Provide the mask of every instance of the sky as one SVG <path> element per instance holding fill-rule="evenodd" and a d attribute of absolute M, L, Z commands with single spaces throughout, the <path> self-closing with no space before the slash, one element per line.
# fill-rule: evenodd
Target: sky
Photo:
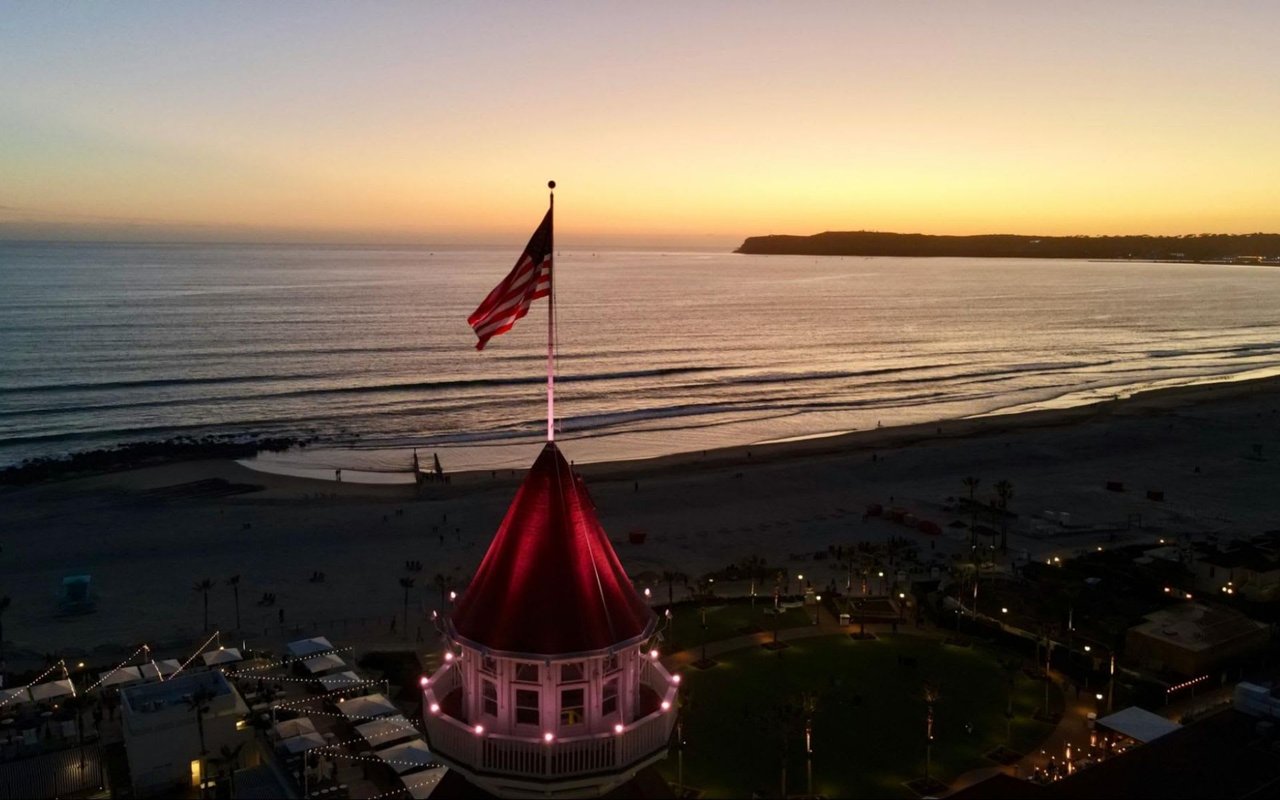
<path fill-rule="evenodd" d="M 937 233 L 1110 234 L 1280 231 L 1280 3 L 1134 2 L 683 2 L 251 2 L 79 3 L 0 0 L 0 239 L 71 239 L 499 243 L 526 239 L 545 208 L 547 179 L 557 180 L 557 242 L 733 246 L 749 235 L 865 230 Z"/>

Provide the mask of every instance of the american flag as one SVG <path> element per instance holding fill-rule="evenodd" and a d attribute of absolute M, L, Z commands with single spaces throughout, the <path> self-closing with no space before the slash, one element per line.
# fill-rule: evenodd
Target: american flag
<path fill-rule="evenodd" d="M 552 211 L 549 209 L 514 267 L 504 280 L 495 287 L 467 320 L 479 338 L 475 349 L 482 350 L 490 338 L 509 331 L 518 319 L 526 315 L 532 302 L 536 299 L 549 296 L 551 288 L 552 250 Z"/>

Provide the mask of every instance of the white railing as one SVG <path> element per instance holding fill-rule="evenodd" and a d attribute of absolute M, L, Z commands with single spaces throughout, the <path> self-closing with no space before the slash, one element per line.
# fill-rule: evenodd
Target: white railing
<path fill-rule="evenodd" d="M 442 700 L 461 685 L 460 673 L 448 663 L 435 673 L 424 688 L 424 704 L 428 710 L 425 721 L 430 747 L 447 759 L 484 773 L 565 779 L 598 773 L 619 771 L 655 754 L 667 745 L 674 724 L 677 684 L 659 662 L 646 660 L 641 668 L 641 682 L 660 698 L 659 708 L 624 727 L 621 732 L 610 732 L 560 739 L 549 742 L 537 738 L 475 732 L 472 727 L 439 710 Z"/>

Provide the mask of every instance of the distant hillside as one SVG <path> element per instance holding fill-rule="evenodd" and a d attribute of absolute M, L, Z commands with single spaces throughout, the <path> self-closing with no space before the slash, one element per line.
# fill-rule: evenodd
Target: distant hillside
<path fill-rule="evenodd" d="M 747 254 L 935 257 L 950 256 L 986 257 L 1173 260 L 1200 261 L 1280 261 L 1280 234 L 1199 234 L 1183 236 L 1082 236 L 1060 237 L 999 235 L 951 236 L 856 231 L 852 232 L 826 232 L 809 236 L 773 235 L 747 238 L 735 252 Z"/>

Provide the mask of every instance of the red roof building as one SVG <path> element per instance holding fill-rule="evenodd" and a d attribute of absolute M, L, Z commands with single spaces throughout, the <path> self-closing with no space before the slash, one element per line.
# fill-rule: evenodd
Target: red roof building
<path fill-rule="evenodd" d="M 547 444 L 526 476 L 475 575 L 444 624 L 448 642 L 443 666 L 423 682 L 424 721 L 431 751 L 477 786 L 500 797 L 579 797 L 604 795 L 665 755 L 672 729 L 679 676 L 670 675 L 647 644 L 655 631 L 657 618 L 633 587 L 599 521 L 583 480 L 574 474 L 554 443 Z"/>
<path fill-rule="evenodd" d="M 452 637 L 480 649 L 498 653 L 557 656 L 617 647 L 641 641 L 653 632 L 655 616 L 633 587 L 599 521 L 584 482 L 572 470 L 554 443 L 548 443 L 528 472 L 475 575 L 447 620 Z"/>

